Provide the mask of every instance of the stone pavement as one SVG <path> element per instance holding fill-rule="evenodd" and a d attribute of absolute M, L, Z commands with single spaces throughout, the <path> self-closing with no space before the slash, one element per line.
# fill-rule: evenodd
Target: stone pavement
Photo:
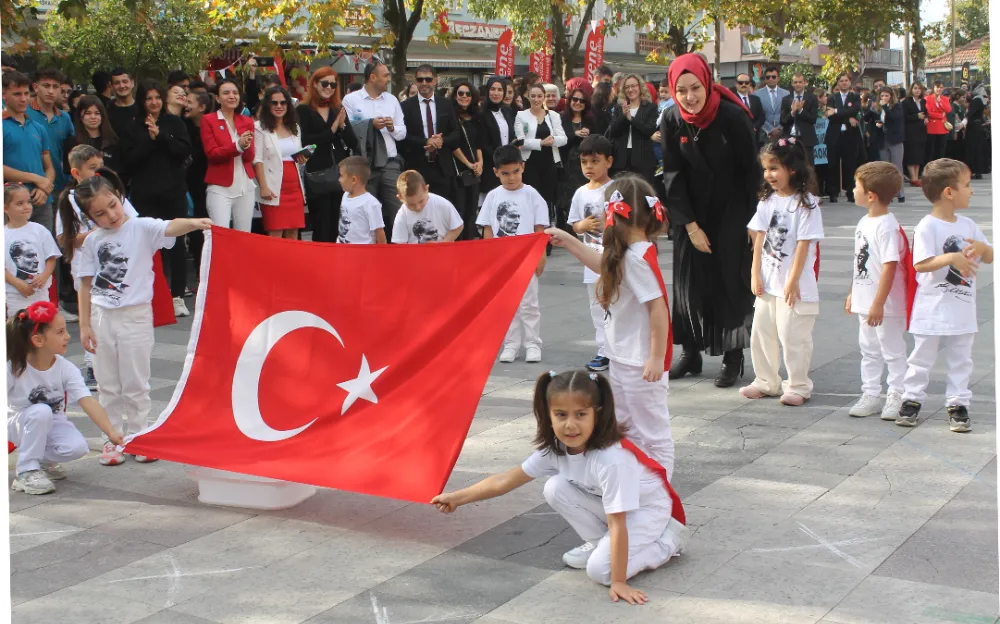
<path fill-rule="evenodd" d="M 641 607 L 610 603 L 606 592 L 580 572 L 562 567 L 560 555 L 581 541 L 544 502 L 539 481 L 504 497 L 440 515 L 432 507 L 327 490 L 291 510 L 261 513 L 202 505 L 185 466 L 168 463 L 101 468 L 93 455 L 68 465 L 69 478 L 47 497 L 10 494 L 13 622 L 19 623 L 226 624 L 472 622 L 487 624 L 583 622 L 783 623 L 872 622 L 989 624 L 998 618 L 998 583 L 993 271 L 988 267 L 978 277 L 980 331 L 975 348 L 973 431 L 965 436 L 949 432 L 942 404 L 942 366 L 937 367 L 920 426 L 907 430 L 875 418 L 849 419 L 847 410 L 859 391 L 857 321 L 842 310 L 852 265 L 853 229 L 862 211 L 844 202 L 823 206 L 827 238 L 822 245 L 821 314 L 815 333 L 814 398 L 802 408 L 781 407 L 775 400 L 753 402 L 711 384 L 719 359 L 708 360 L 704 376 L 671 384 L 670 408 L 677 445 L 676 486 L 683 498 L 694 534 L 687 552 L 657 571 L 640 574 L 632 583 L 646 591 L 651 602 Z M 582 366 L 595 351 L 579 264 L 557 249 L 542 279 L 544 363 L 495 365 L 448 489 L 454 489 L 516 464 L 530 453 L 534 422 L 530 407 L 533 381 L 542 371 Z M 158 331 L 152 369 L 154 411 L 164 408 L 181 370 L 191 320 Z M 993 240 L 989 182 L 976 182 L 973 208 L 967 212 Z M 918 189 L 907 189 L 909 200 L 894 211 L 909 231 L 929 209 Z M 97 447 L 96 429 L 78 412 L 73 418 Z M 670 246 L 664 238 L 659 258 L 669 277 Z M 83 360 L 78 341 L 70 347 L 74 362 Z"/>

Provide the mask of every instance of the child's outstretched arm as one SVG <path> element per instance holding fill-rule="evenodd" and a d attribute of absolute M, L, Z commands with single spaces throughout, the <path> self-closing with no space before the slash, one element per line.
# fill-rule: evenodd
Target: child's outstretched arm
<path fill-rule="evenodd" d="M 599 274 L 601 273 L 601 253 L 600 253 L 586 245 L 576 237 L 559 228 L 547 228 L 545 233 L 550 235 L 552 244 L 556 246 L 565 248 L 588 268 Z"/>
<path fill-rule="evenodd" d="M 613 602 L 623 599 L 632 604 L 642 604 L 648 601 L 644 592 L 630 587 L 627 583 L 627 572 L 629 545 L 629 540 L 625 512 L 607 514 L 610 542 L 611 568 L 611 582 L 609 590 L 609 594 Z"/>
<path fill-rule="evenodd" d="M 123 441 L 122 434 L 112 426 L 106 412 L 99 402 L 91 396 L 86 396 L 78 401 L 79 405 L 87 415 L 109 439 L 114 445 L 121 445 Z"/>
<path fill-rule="evenodd" d="M 169 221 L 165 231 L 166 237 L 177 237 L 185 235 L 196 230 L 209 230 L 214 223 L 208 218 L 178 218 Z"/>
<path fill-rule="evenodd" d="M 489 477 L 469 487 L 450 493 L 443 493 L 433 498 L 430 502 L 435 505 L 442 513 L 452 513 L 460 506 L 474 502 L 501 496 L 533 480 L 533 478 L 527 475 L 519 465 L 507 471 Z"/>

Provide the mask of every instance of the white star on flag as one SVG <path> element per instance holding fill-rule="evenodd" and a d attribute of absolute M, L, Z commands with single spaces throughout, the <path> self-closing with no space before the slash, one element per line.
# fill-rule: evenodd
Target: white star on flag
<path fill-rule="evenodd" d="M 371 385 L 389 366 L 384 367 L 374 372 L 371 372 L 366 358 L 363 354 L 360 370 L 357 378 L 337 384 L 338 387 L 348 392 L 348 396 L 344 400 L 341 413 L 343 415 L 358 398 L 377 404 L 378 398 L 372 390 Z"/>

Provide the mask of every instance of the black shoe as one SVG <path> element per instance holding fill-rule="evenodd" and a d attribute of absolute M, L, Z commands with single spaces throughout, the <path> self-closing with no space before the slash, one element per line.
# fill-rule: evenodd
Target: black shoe
<path fill-rule="evenodd" d="M 553 247 L 552 243 L 548 243 L 546 247 L 546 256 L 551 256 Z"/>
<path fill-rule="evenodd" d="M 968 409 L 964 406 L 949 406 L 947 411 L 949 415 L 950 429 L 953 432 L 967 432 L 971 430 L 971 422 L 968 415 Z"/>
<path fill-rule="evenodd" d="M 982 174 L 974 174 L 976 175 L 972 176 L 972 179 L 978 180 L 982 180 L 983 178 Z"/>
<path fill-rule="evenodd" d="M 917 419 L 922 406 L 921 403 L 913 401 L 904 401 L 895 422 L 897 425 L 907 427 L 915 427 L 917 424 Z"/>
<path fill-rule="evenodd" d="M 679 379 L 687 375 L 697 376 L 702 372 L 703 364 L 701 352 L 693 350 L 684 350 L 681 355 L 671 366 L 668 376 L 669 381 Z"/>
<path fill-rule="evenodd" d="M 828 203 L 837 203 L 837 196 L 830 196 Z"/>
<path fill-rule="evenodd" d="M 848 203 L 854 203 L 855 199 L 854 198 L 853 193 L 848 193 L 846 197 Z"/>
<path fill-rule="evenodd" d="M 737 379 L 743 377 L 744 371 L 744 356 L 742 350 L 734 350 L 728 352 L 724 355 L 721 369 L 715 379 L 715 386 L 719 388 L 726 388 L 734 386 Z"/>
<path fill-rule="evenodd" d="M 905 196 L 902 196 L 897 198 L 899 203 L 905 203 L 906 199 Z"/>

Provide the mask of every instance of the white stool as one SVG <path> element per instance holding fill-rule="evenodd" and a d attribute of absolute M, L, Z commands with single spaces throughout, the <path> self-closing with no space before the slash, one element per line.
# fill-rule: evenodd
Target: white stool
<path fill-rule="evenodd" d="M 199 467 L 189 472 L 188 476 L 199 483 L 199 501 L 207 504 L 263 510 L 275 510 L 293 507 L 314 495 L 316 491 L 316 486 L 289 482 L 208 468 Z"/>

